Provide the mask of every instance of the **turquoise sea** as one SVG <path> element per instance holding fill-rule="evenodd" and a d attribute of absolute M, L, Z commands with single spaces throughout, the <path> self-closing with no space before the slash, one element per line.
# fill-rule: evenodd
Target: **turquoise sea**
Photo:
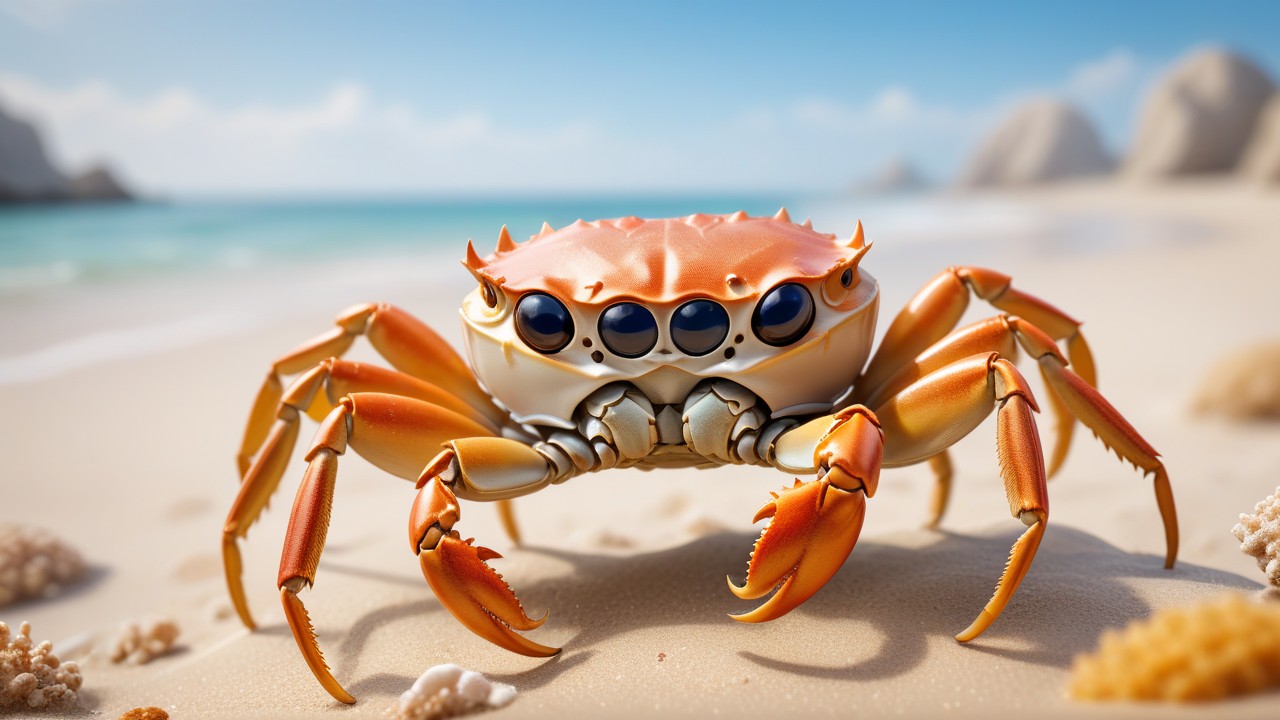
<path fill-rule="evenodd" d="M 538 231 L 545 220 L 558 228 L 575 220 L 626 216 L 665 217 L 744 210 L 753 215 L 771 215 L 785 204 L 796 222 L 810 215 L 817 230 L 849 236 L 860 218 L 874 247 L 864 266 L 880 279 L 884 308 L 900 307 L 915 289 L 947 265 L 963 263 L 1010 269 L 1022 258 L 1104 253 L 1120 244 L 1164 244 L 1195 239 L 1197 229 L 1154 220 L 1140 222 L 1106 215 L 1053 213 L 1010 201 L 939 194 L 894 198 L 739 196 L 389 200 L 184 201 L 107 205 L 0 208 L 0 384 L 50 378 L 67 371 L 282 325 L 321 329 L 339 309 L 361 301 L 401 302 L 414 312 L 439 312 L 441 308 L 418 307 L 426 297 L 454 304 L 472 281 L 458 265 L 470 238 L 482 254 L 491 251 L 504 223 L 519 241 Z M 291 345 L 305 334 L 302 330 L 278 342 Z"/>
<path fill-rule="evenodd" d="M 129 280 L 194 271 L 229 271 L 306 261 L 325 262 L 353 256 L 380 257 L 453 249 L 460 255 L 467 239 L 472 238 L 483 252 L 491 246 L 504 223 L 519 240 L 538 231 L 544 220 L 557 227 L 577 220 L 634 215 L 660 217 L 745 210 L 752 214 L 774 213 L 786 198 L 708 196 L 675 198 L 631 197 L 608 198 L 400 200 L 219 201 L 145 202 L 134 204 L 0 208 L 0 296 L 88 282 Z"/>

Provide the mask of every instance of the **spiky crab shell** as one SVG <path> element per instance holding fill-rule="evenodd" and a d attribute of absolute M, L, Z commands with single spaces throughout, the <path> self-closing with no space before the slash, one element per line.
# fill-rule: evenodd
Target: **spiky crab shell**
<path fill-rule="evenodd" d="M 784 210 L 773 217 L 750 217 L 743 213 L 646 220 L 635 217 L 576 223 L 557 231 L 547 226 L 529 242 L 516 245 L 504 227 L 495 253 L 482 259 L 470 244 L 464 264 L 482 285 L 465 298 L 461 306 L 467 357 L 479 381 L 518 423 L 573 429 L 573 411 L 591 392 L 612 382 L 625 382 L 638 388 L 654 404 L 680 405 L 701 379 L 728 378 L 761 398 L 775 417 L 827 412 L 846 392 L 868 356 L 874 331 L 879 289 L 874 278 L 857 266 L 867 250 L 860 223 L 850 241 L 815 232 L 808 223 L 793 224 Z M 801 337 L 784 346 L 769 345 L 754 330 L 753 312 L 773 287 L 794 282 L 806 287 L 815 306 L 811 324 Z M 557 297 L 572 320 L 572 337 L 559 351 L 535 352 L 519 336 L 512 317 L 521 297 L 537 291 Z M 723 306 L 730 328 L 721 345 L 702 356 L 680 352 L 670 332 L 671 318 L 681 304 L 695 298 L 710 299 Z M 657 343 L 639 357 L 615 355 L 599 335 L 599 321 L 607 306 L 624 301 L 644 305 L 657 322 Z"/>
<path fill-rule="evenodd" d="M 514 297 L 537 291 L 549 293 L 567 303 L 606 304 L 625 299 L 658 306 L 693 297 L 706 297 L 725 303 L 753 298 L 786 281 L 818 281 L 836 271 L 855 265 L 865 250 L 860 229 L 851 240 L 840 241 L 835 235 L 816 232 L 806 225 L 792 223 L 784 210 L 774 217 L 749 217 L 743 211 L 730 215 L 697 214 L 681 218 L 663 219 L 622 218 L 587 222 L 580 220 L 556 231 L 547 226 L 527 243 L 516 245 L 504 231 L 496 252 L 483 259 L 471 251 L 465 264 L 475 274 Z"/>

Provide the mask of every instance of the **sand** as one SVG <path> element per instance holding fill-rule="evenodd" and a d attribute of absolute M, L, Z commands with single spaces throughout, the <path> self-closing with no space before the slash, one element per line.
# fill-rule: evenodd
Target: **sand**
<path fill-rule="evenodd" d="M 1054 228 L 1077 227 L 1103 215 L 1134 227 L 1133 241 L 1064 247 L 1051 237 L 1000 238 L 995 259 L 959 235 L 951 247 L 924 246 L 910 265 L 878 272 L 874 250 L 865 265 L 884 287 L 882 327 L 918 286 L 947 264 L 980 260 L 1013 275 L 1017 284 L 1082 317 L 1098 363 L 1101 389 L 1166 457 L 1180 511 L 1183 550 L 1176 570 L 1161 570 L 1162 534 L 1150 486 L 1081 430 L 1063 472 L 1051 482 L 1052 520 L 1038 558 L 1010 607 L 986 634 L 966 647 L 952 641 L 985 603 L 1021 525 L 1009 516 L 995 462 L 993 425 L 986 423 L 955 448 L 956 492 L 941 531 L 921 531 L 932 482 L 923 466 L 886 472 L 869 506 L 862 538 L 842 570 L 809 602 L 777 622 L 745 627 L 724 616 L 753 606 L 730 595 L 723 576 L 740 580 L 756 533 L 749 518 L 788 477 L 758 467 L 648 473 L 629 470 L 579 478 L 517 502 L 527 546 L 512 549 L 491 506 L 466 504 L 459 529 L 507 556 L 495 562 L 534 616 L 549 608 L 551 620 L 531 637 L 566 648 L 560 657 L 542 662 L 509 654 L 472 635 L 443 611 L 424 583 L 402 536 L 413 488 L 349 454 L 342 462 L 329 541 L 315 589 L 303 595 L 337 677 L 360 701 L 349 708 L 332 700 L 312 679 L 284 623 L 275 590 L 276 561 L 301 463 L 295 460 L 272 507 L 244 545 L 246 586 L 261 629 L 250 634 L 229 614 L 219 559 L 219 530 L 237 487 L 232 459 L 252 395 L 270 358 L 318 331 L 346 304 L 378 298 L 402 304 L 457 341 L 456 299 L 470 287 L 452 258 L 421 279 L 362 266 L 346 272 L 250 276 L 234 288 L 179 281 L 107 293 L 79 305 L 28 298 L 0 308 L 10 360 L 84 333 L 159 323 L 279 297 L 243 322 L 157 344 L 146 354 L 78 364 L 73 347 L 3 388 L 4 498 L 0 518 L 47 527 L 83 550 L 93 567 L 87 580 L 55 599 L 0 608 L 0 621 L 31 620 L 36 638 L 54 640 L 59 656 L 83 662 L 85 712 L 112 718 L 134 706 L 159 705 L 175 717 L 377 717 L 429 666 L 450 661 L 516 687 L 520 695 L 493 717 L 952 716 L 1136 717 L 1159 712 L 1180 717 L 1272 717 L 1279 695 L 1190 709 L 1078 705 L 1064 696 L 1072 656 L 1092 648 L 1103 630 L 1233 589 L 1258 592 L 1263 577 L 1229 532 L 1237 517 L 1274 489 L 1280 470 L 1280 427 L 1198 419 L 1190 408 L 1209 368 L 1233 348 L 1280 336 L 1280 292 L 1272 278 L 1280 253 L 1274 234 L 1280 195 L 1218 181 L 1143 189 L 1093 182 L 999 196 L 999 202 L 1036 213 Z M 155 614 L 172 615 L 184 628 L 176 652 L 142 667 L 111 665 L 105 651 L 120 622 Z M 1149 237 L 1150 220 L 1173 232 Z M 878 247 L 896 242 L 867 228 Z"/>

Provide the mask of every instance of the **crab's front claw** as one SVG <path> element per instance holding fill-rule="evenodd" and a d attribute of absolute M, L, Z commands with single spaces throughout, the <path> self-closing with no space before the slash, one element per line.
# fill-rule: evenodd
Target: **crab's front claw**
<path fill-rule="evenodd" d="M 422 485 L 414 506 L 410 527 L 411 539 L 418 554 L 423 575 L 444 607 L 468 629 L 499 646 L 516 653 L 533 657 L 548 657 L 559 653 L 560 649 L 538 644 L 514 632 L 531 630 L 541 626 L 547 616 L 537 620 L 529 618 L 509 585 L 485 561 L 501 557 L 497 552 L 462 539 L 451 527 L 458 517 L 457 499 L 447 485 L 437 477 L 429 477 Z M 433 465 L 452 461 L 451 451 L 446 451 Z M 425 477 L 432 474 L 430 466 Z"/>
<path fill-rule="evenodd" d="M 865 513 L 866 489 L 835 466 L 824 478 L 786 488 L 758 512 L 753 522 L 769 517 L 773 518 L 757 541 L 749 563 L 746 582 L 739 588 L 729 579 L 729 588 L 740 598 L 750 600 L 764 596 L 776 587 L 778 591 L 763 604 L 750 612 L 729 617 L 742 622 L 763 622 L 780 617 L 804 602 L 825 584 L 842 565 L 858 539 Z"/>

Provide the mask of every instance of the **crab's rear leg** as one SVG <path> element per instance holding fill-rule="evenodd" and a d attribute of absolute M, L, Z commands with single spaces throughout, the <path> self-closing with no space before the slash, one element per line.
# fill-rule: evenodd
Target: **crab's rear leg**
<path fill-rule="evenodd" d="M 413 466 L 422 467 L 446 440 L 463 436 L 486 436 L 491 434 L 486 428 L 450 410 L 414 399 L 379 393 L 356 393 L 343 398 L 321 425 L 307 455 L 308 466 L 294 502 L 282 554 L 278 583 L 286 616 L 302 654 L 318 680 L 337 700 L 349 703 L 354 701 L 335 679 L 325 663 L 305 609 L 299 595 L 302 589 L 313 585 L 328 529 L 339 458 L 346 450 L 349 443 L 374 464 L 401 475 L 417 473 L 405 469 Z"/>
<path fill-rule="evenodd" d="M 441 388 L 406 374 L 372 365 L 327 357 L 296 379 L 279 399 L 275 423 L 265 443 L 246 474 L 223 527 L 223 559 L 227 585 L 235 608 L 244 625 L 252 629 L 255 625 L 247 605 L 242 583 L 242 564 L 238 543 L 258 519 L 277 488 L 293 451 L 299 429 L 300 414 L 322 410 L 321 419 L 333 408 L 332 399 L 355 393 L 378 392 L 416 399 L 462 415 L 483 434 L 494 435 L 498 430 L 487 418 Z M 410 465 L 397 474 L 412 481 L 420 468 Z"/>
<path fill-rule="evenodd" d="M 1044 462 L 1032 412 L 1038 410 L 1027 382 L 1012 363 L 995 352 L 963 359 L 925 376 L 883 404 L 876 410 L 886 437 L 884 462 L 886 466 L 907 465 L 935 456 L 975 429 L 995 407 L 997 414 L 997 450 L 1011 513 L 1028 527 L 1014 544 L 1008 562 L 991 600 L 968 628 L 955 637 L 963 643 L 980 635 L 1003 610 L 1029 569 L 1042 538 L 1048 518 L 1048 503 Z"/>
<path fill-rule="evenodd" d="M 335 319 L 337 327 L 302 344 L 273 362 L 254 401 L 237 458 L 238 471 L 242 477 L 248 472 L 254 456 L 267 440 L 284 393 L 281 377 L 305 371 L 327 358 L 344 355 L 359 335 L 366 336 L 379 354 L 398 370 L 438 386 L 480 412 L 493 423 L 501 424 L 504 414 L 481 388 L 462 358 L 432 329 L 403 310 L 385 303 L 370 303 L 349 308 Z"/>
<path fill-rule="evenodd" d="M 1003 314 L 979 321 L 949 334 L 900 368 L 876 389 L 865 396 L 864 405 L 874 409 L 921 378 L 954 362 L 978 354 L 995 352 L 1012 361 L 1020 349 L 1040 364 L 1050 360 L 1059 367 L 1067 363 L 1051 337 L 1030 322 L 1018 317 Z M 934 527 L 940 522 L 949 498 L 952 470 L 949 458 L 945 452 L 928 459 L 936 480 L 927 527 Z M 1050 383 L 1048 395 L 1058 433 L 1058 449 L 1062 449 L 1069 440 L 1075 417 L 1063 403 L 1057 383 Z M 1051 465 L 1049 471 L 1050 478 L 1056 468 Z"/>
<path fill-rule="evenodd" d="M 990 269 L 968 266 L 948 267 L 920 290 L 892 322 L 875 354 L 856 382 L 856 400 L 874 408 L 877 403 L 870 401 L 871 394 L 885 396 L 880 390 L 900 369 L 946 336 L 956 327 L 968 306 L 971 293 L 996 308 L 1020 317 L 1056 341 L 1065 341 L 1068 358 L 1076 373 L 1090 385 L 1097 386 L 1096 371 L 1091 351 L 1080 330 L 1080 322 L 1043 300 L 1013 287 L 1011 277 Z M 1050 468 L 1050 476 L 1060 467 L 1068 452 L 1074 428 L 1073 419 L 1068 415 L 1060 414 Z M 1056 400 L 1052 400 L 1055 411 L 1059 410 Z M 1001 349 L 982 347 L 981 351 Z"/>
<path fill-rule="evenodd" d="M 1048 396 L 1060 430 L 1078 419 L 1119 455 L 1154 477 L 1155 492 L 1166 535 L 1166 566 L 1171 567 L 1176 557 L 1178 544 L 1177 518 L 1168 477 L 1158 454 L 1106 399 L 1093 386 L 1068 368 L 1066 359 L 1049 336 L 1023 318 L 1003 315 L 981 321 L 951 334 L 902 368 L 868 398 L 868 406 L 876 409 L 918 380 L 955 362 L 975 354 L 993 351 L 1008 359 L 1019 347 L 1038 364 L 1048 390 Z M 944 453 L 928 458 L 938 480 L 933 506 L 933 525 L 940 518 L 949 491 L 950 469 Z"/>

